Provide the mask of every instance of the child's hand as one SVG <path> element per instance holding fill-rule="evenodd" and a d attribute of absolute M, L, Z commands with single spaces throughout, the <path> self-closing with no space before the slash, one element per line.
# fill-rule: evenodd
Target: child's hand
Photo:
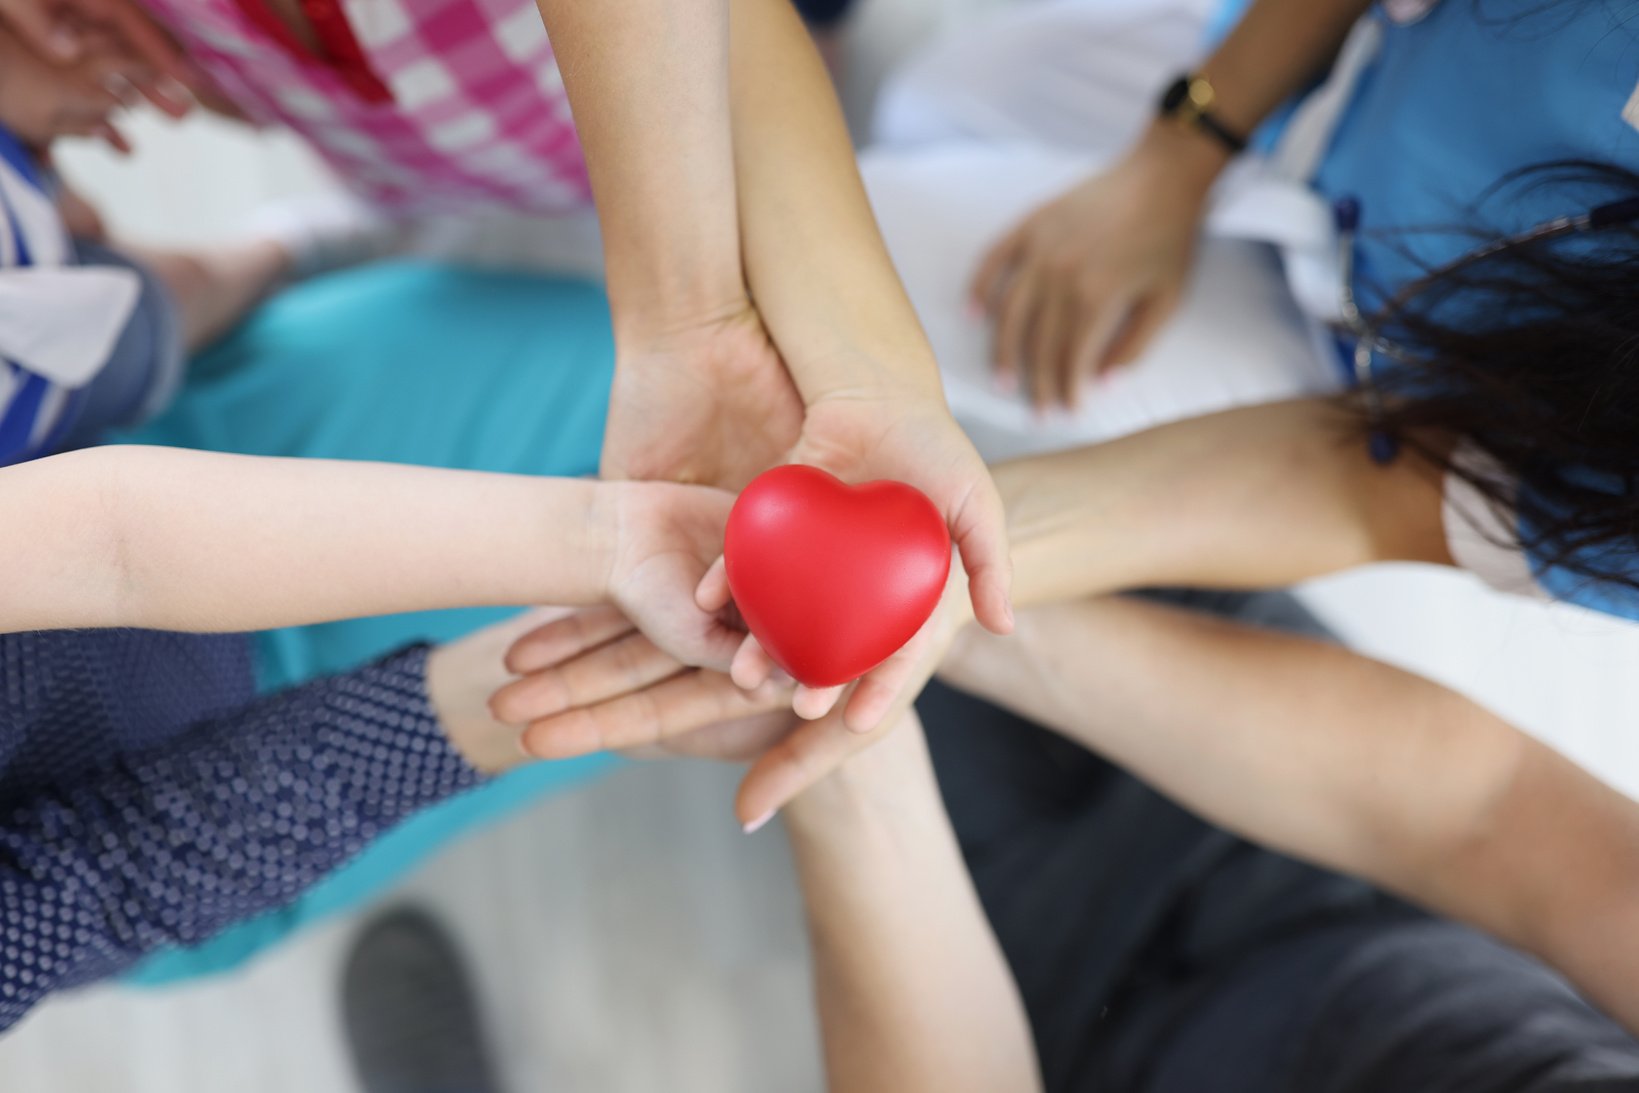
<path fill-rule="evenodd" d="M 664 652 L 687 665 L 726 670 L 745 634 L 728 609 L 709 612 L 698 606 L 694 592 L 713 560 L 721 554 L 725 526 L 734 496 L 713 488 L 650 482 L 611 482 L 600 484 L 595 519 L 612 539 L 611 562 L 606 585 L 609 600 Z"/>
<path fill-rule="evenodd" d="M 106 35 L 91 36 L 89 48 L 78 61 L 59 63 L 43 58 L 6 27 L 0 24 L 0 122 L 29 147 L 45 150 L 59 137 L 76 136 L 100 138 L 123 154 L 131 147 L 110 119 L 125 106 L 119 91 L 141 77 L 142 67 L 116 48 Z"/>

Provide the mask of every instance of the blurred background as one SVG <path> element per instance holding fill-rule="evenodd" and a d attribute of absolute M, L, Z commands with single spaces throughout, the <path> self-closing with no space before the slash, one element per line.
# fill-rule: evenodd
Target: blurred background
<path fill-rule="evenodd" d="M 784 841 L 777 825 L 750 839 L 740 834 L 728 808 L 737 772 L 703 764 L 633 765 L 579 792 L 549 801 L 461 843 L 416 873 L 388 899 L 430 907 L 452 927 L 475 969 L 485 1016 L 511 1089 L 734 1093 L 819 1089 L 821 1083 L 801 917 Z M 312 930 L 239 972 L 162 990 L 104 986 L 56 997 L 0 1042 L 0 1088 L 9 1093 L 289 1091 L 339 1093 L 354 1090 L 338 1025 L 337 970 L 359 920 L 345 917 Z M 1391 567 L 1324 582 L 1304 591 L 1312 604 L 1363 650 L 1461 689 L 1563 750 L 1630 794 L 1639 796 L 1639 629 L 1586 613 L 1497 596 L 1463 575 Z M 262 204 L 328 188 L 322 168 L 288 135 L 253 133 L 207 117 L 174 124 L 144 113 L 128 126 L 139 152 L 127 161 L 87 146 L 63 151 L 63 171 L 99 205 L 116 232 L 155 242 L 199 243 L 232 235 Z M 896 59 L 928 37 L 1003 4 L 1007 0 L 861 0 L 842 41 L 844 98 L 856 131 L 863 132 L 873 94 Z"/>

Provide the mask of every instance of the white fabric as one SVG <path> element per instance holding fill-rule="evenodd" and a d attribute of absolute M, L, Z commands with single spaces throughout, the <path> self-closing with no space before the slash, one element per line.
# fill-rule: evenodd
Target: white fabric
<path fill-rule="evenodd" d="M 1511 506 L 1497 506 L 1466 478 L 1449 472 L 1445 482 L 1441 516 L 1452 560 L 1497 590 L 1550 602 L 1551 598 L 1540 586 L 1532 572 L 1527 555 L 1515 545 L 1515 521 Z M 1466 471 L 1487 480 L 1506 482 L 1507 476 L 1490 456 L 1473 444 L 1463 442 L 1453 460 Z"/>
<path fill-rule="evenodd" d="M 1048 149 L 967 142 L 903 150 L 875 149 L 862 157 L 862 172 L 889 247 L 939 359 L 950 406 L 987 459 L 996 460 L 1084 445 L 1172 420 L 1237 406 L 1335 390 L 1340 376 L 1314 352 L 1304 323 L 1287 292 L 1273 248 L 1241 240 L 1208 237 L 1199 250 L 1195 277 L 1178 312 L 1135 366 L 1114 373 L 1073 417 L 1067 411 L 1040 422 L 1022 398 L 998 395 L 991 385 L 986 326 L 967 312 L 967 283 L 987 245 L 1018 218 L 1099 165 L 1088 156 Z"/>
<path fill-rule="evenodd" d="M 7 164 L 0 160 L 0 200 L 12 215 L 0 222 L 0 354 L 1 356 L 68 389 L 82 387 L 102 368 L 133 311 L 141 289 L 139 276 L 128 269 L 70 267 L 71 247 L 51 201 Z M 14 220 L 33 264 L 27 268 L 16 268 L 19 251 L 12 225 Z M 37 418 L 36 428 L 46 428 L 55 417 L 46 404 Z M 11 392 L 0 390 L 0 407 Z"/>
<path fill-rule="evenodd" d="M 1318 351 L 1283 279 L 1273 242 L 1332 250 L 1330 211 L 1307 188 L 1278 177 L 1255 161 L 1237 168 L 1220 184 L 1186 300 L 1140 361 L 1112 375 L 1073 417 L 1066 411 L 1039 422 L 1022 397 L 998 395 L 991 386 L 986 326 L 967 311 L 967 283 L 989 244 L 1043 202 L 1112 161 L 1142 131 L 1164 80 L 1198 60 L 1203 29 L 1200 14 L 1189 7 L 1073 0 L 1015 9 L 938 43 L 885 88 L 876 125 L 879 144 L 862 156 L 862 171 L 885 236 L 941 363 L 951 408 L 988 459 L 998 459 L 1083 445 L 1171 420 L 1235 406 L 1336 390 L 1339 368 Z"/>

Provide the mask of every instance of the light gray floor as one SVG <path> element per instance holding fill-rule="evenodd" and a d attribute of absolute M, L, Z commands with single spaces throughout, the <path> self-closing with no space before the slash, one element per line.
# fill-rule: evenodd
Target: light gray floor
<path fill-rule="evenodd" d="M 391 896 L 435 908 L 454 926 L 471 959 L 512 1092 L 797 1093 L 820 1085 L 803 931 L 784 836 L 776 827 L 746 838 L 728 812 L 736 772 L 703 763 L 636 764 L 593 786 L 547 802 L 437 858 Z M 237 973 L 192 985 L 158 991 L 100 988 L 52 1000 L 0 1043 L 0 1089 L 8 1093 L 346 1093 L 355 1089 L 337 1025 L 336 970 L 359 921 L 348 919 L 319 928 Z"/>

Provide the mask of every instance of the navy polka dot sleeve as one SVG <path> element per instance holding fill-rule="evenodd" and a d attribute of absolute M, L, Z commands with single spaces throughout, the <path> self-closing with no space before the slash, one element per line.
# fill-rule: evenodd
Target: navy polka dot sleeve
<path fill-rule="evenodd" d="M 9 1027 L 49 991 L 114 973 L 157 947 L 198 942 L 226 926 L 286 903 L 408 815 L 477 783 L 482 777 L 448 745 L 424 692 L 425 648 L 412 648 L 354 672 L 190 719 L 180 731 L 151 735 L 142 747 L 119 750 L 121 732 L 90 762 L 83 746 L 45 761 L 12 747 L 0 809 L 0 1028 Z M 17 658 L 0 642 L 0 719 L 19 706 Z M 54 667 L 73 684 L 73 664 L 64 672 L 61 656 L 30 659 L 27 681 Z M 142 651 L 153 641 L 202 642 L 189 635 L 126 635 Z M 58 721 L 59 735 L 85 742 L 86 734 L 59 722 L 67 708 L 53 706 L 43 721 Z M 75 703 L 95 722 L 95 701 Z M 194 693 L 213 689 L 196 675 Z M 159 656 L 156 662 L 174 667 L 176 656 Z M 0 738 L 17 727 L 0 721 Z"/>

